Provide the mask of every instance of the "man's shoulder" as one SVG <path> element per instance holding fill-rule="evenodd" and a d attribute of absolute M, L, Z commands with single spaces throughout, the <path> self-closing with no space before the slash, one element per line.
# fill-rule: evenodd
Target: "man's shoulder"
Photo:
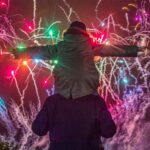
<path fill-rule="evenodd" d="M 60 95 L 58 94 L 54 94 L 52 95 L 47 97 L 46 100 L 47 101 L 55 101 L 60 98 Z"/>
<path fill-rule="evenodd" d="M 62 100 L 63 99 L 65 99 L 63 96 L 57 93 L 58 94 L 54 94 L 46 98 L 46 102 L 49 103 L 50 103 Z"/>
<path fill-rule="evenodd" d="M 104 97 L 103 99 L 100 95 L 96 94 L 97 95 L 93 95 L 93 97 L 95 100 L 97 105 L 102 108 L 105 109 L 107 109 L 106 103 L 104 99 Z"/>
<path fill-rule="evenodd" d="M 59 101 L 61 99 L 59 94 L 53 94 L 55 95 L 48 96 L 45 101 L 44 104 L 44 106 L 49 108 L 50 107 L 54 107 L 56 105 L 57 101 Z"/>
<path fill-rule="evenodd" d="M 104 99 L 97 93 L 93 93 L 95 94 L 90 94 L 90 95 L 93 99 L 94 97 L 96 101 L 102 100 L 101 101 Z"/>

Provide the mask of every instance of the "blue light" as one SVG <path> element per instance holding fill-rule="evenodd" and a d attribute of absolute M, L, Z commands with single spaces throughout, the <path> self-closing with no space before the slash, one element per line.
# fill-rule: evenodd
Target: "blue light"
<path fill-rule="evenodd" d="M 4 101 L 0 96 L 0 106 L 5 107 L 5 105 Z"/>
<path fill-rule="evenodd" d="M 0 96 L 0 113 L 1 115 L 5 113 L 6 109 L 6 106 L 4 101 Z"/>
<path fill-rule="evenodd" d="M 122 81 L 123 81 L 124 84 L 128 84 L 129 82 L 128 78 L 126 77 L 124 77 Z"/>
<path fill-rule="evenodd" d="M 124 62 L 124 60 L 118 60 L 118 63 L 123 64 Z"/>
<path fill-rule="evenodd" d="M 38 59 L 34 59 L 35 63 L 39 63 L 41 61 Z"/>

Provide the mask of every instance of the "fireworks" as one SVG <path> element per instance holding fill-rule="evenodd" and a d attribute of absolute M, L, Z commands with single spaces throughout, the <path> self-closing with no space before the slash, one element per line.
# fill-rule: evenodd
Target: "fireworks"
<path fill-rule="evenodd" d="M 54 91 L 54 86 L 48 84 L 52 84 L 52 72 L 54 68 L 59 62 L 59 60 L 44 61 L 37 58 L 33 60 L 16 60 L 11 57 L 11 62 L 16 66 L 8 67 L 6 78 L 11 82 L 11 86 L 14 86 L 15 90 L 18 95 L 18 99 L 16 100 L 12 99 L 7 105 L 8 100 L 4 100 L 0 97 L 0 119 L 8 132 L 10 133 L 8 137 L 5 135 L 0 136 L 0 140 L 12 143 L 15 141 L 16 132 L 20 129 L 21 130 L 20 139 L 17 144 L 20 146 L 19 150 L 33 149 L 37 141 L 38 144 L 38 138 L 31 132 L 31 124 L 36 114 L 41 107 L 41 99 L 43 99 L 41 92 L 45 90 L 45 95 L 51 95 Z M 129 144 L 131 138 L 134 133 L 131 133 L 136 129 L 135 124 L 143 117 L 142 115 L 150 105 L 148 99 L 147 93 L 149 92 L 150 80 L 150 74 L 149 49 L 147 49 L 144 57 L 134 58 L 100 58 L 100 61 L 96 61 L 96 66 L 100 74 L 100 83 L 99 92 L 106 101 L 117 123 L 121 124 L 122 118 L 126 119 L 125 125 L 129 124 L 130 127 L 127 132 L 131 134 L 122 135 L 123 140 Z M 64 15 L 63 19 L 55 21 L 49 25 L 43 26 L 43 19 L 37 17 L 37 1 L 33 0 L 33 16 L 32 20 L 28 19 L 23 19 L 22 24 L 22 28 L 18 29 L 21 31 L 21 37 L 16 31 L 8 16 L 6 15 L 9 9 L 9 1 L 0 1 L 0 9 L 6 10 L 4 15 L 0 17 L 2 21 L 0 24 L 0 39 L 1 43 L 0 51 L 0 55 L 4 56 L 7 55 L 11 55 L 12 49 L 17 47 L 17 51 L 24 51 L 26 47 L 36 45 L 55 44 L 62 40 L 61 31 L 58 26 L 63 24 L 64 18 L 70 23 L 74 17 L 79 20 L 81 20 L 80 16 L 66 0 L 62 0 L 63 4 L 59 9 Z M 90 36 L 93 40 L 93 44 L 104 44 L 108 45 L 119 44 L 130 45 L 135 44 L 139 46 L 149 46 L 150 36 L 150 27 L 149 12 L 146 8 L 146 4 L 142 1 L 141 6 L 134 4 L 129 4 L 121 9 L 125 12 L 126 26 L 116 23 L 112 13 L 107 18 L 101 19 L 98 12 L 101 6 L 101 0 L 98 0 L 94 11 L 96 20 L 98 21 L 98 24 L 92 24 L 88 29 Z M 36 101 L 28 100 L 28 103 L 25 102 L 25 98 L 29 91 L 35 97 Z M 132 28 L 131 25 L 129 14 L 132 9 L 135 11 L 133 21 L 135 24 Z M 119 136 L 117 136 L 110 143 L 119 141 Z M 117 31 L 124 31 L 126 36 L 117 33 Z M 124 145 L 124 150 L 131 148 Z M 131 114 L 132 121 L 128 118 Z M 139 106 L 141 110 L 136 110 Z M 138 104 L 141 99 L 142 103 Z M 117 112 L 121 112 L 119 116 Z M 136 126 L 140 127 L 140 123 Z M 135 137 L 139 138 L 137 134 Z M 135 113 L 132 115 L 132 111 Z"/>

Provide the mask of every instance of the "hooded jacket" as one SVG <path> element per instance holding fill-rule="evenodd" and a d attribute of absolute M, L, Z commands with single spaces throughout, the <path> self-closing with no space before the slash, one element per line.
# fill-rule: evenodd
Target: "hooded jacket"
<path fill-rule="evenodd" d="M 58 62 L 55 66 L 53 72 L 55 83 L 55 93 L 59 93 L 60 94 L 66 98 L 70 98 L 71 97 L 75 99 L 76 98 L 88 95 L 96 92 L 99 85 L 99 75 L 94 63 L 94 56 L 115 56 L 124 57 L 137 56 L 138 48 L 139 47 L 133 46 L 109 46 L 99 45 L 93 46 L 90 38 L 88 34 L 84 31 L 80 30 L 77 28 L 69 28 L 65 34 L 64 35 L 64 40 L 60 42 L 55 45 L 49 45 L 45 46 L 33 47 L 26 48 L 24 52 L 19 52 L 19 57 L 27 56 L 28 57 L 34 59 L 44 59 L 57 60 Z"/>
<path fill-rule="evenodd" d="M 66 32 L 64 36 L 64 40 L 56 45 L 57 53 L 57 59 L 59 63 L 55 66 L 54 73 L 56 93 L 59 93 L 65 97 L 68 98 L 70 97 L 75 98 L 81 97 L 96 92 L 99 85 L 99 75 L 94 63 L 94 56 L 92 50 L 91 40 L 87 34 L 80 32 L 75 29 L 71 29 Z"/>

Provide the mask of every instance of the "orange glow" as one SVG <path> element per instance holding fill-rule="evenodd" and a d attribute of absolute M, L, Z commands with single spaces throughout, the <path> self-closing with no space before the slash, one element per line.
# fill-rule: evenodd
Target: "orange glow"
<path fill-rule="evenodd" d="M 23 65 L 26 65 L 24 66 L 28 65 L 28 62 L 27 61 L 23 61 Z"/>

